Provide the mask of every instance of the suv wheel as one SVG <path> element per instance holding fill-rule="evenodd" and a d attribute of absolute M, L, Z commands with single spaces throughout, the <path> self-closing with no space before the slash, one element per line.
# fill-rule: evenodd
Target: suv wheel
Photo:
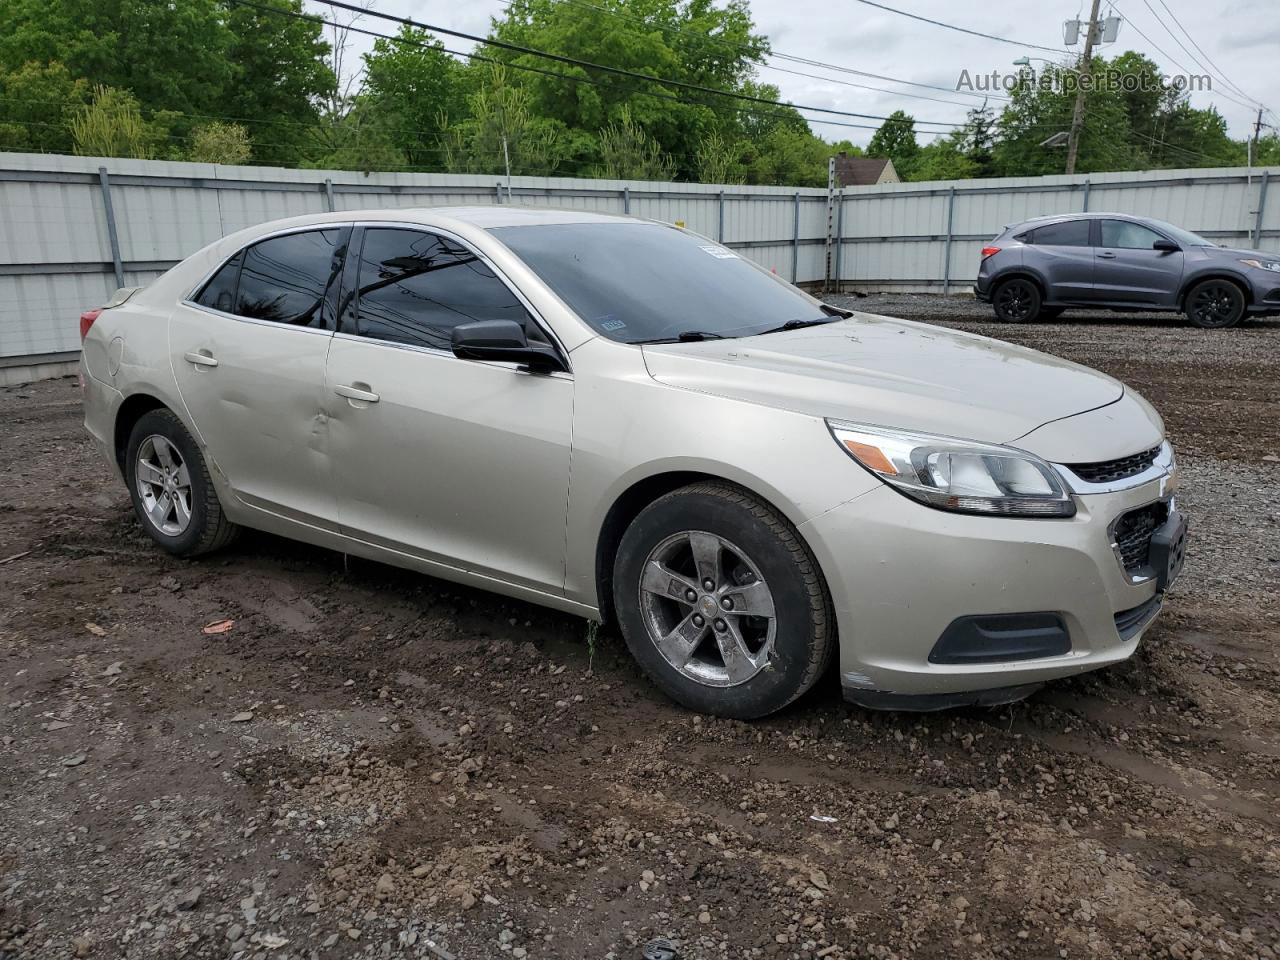
<path fill-rule="evenodd" d="M 679 703 L 700 712 L 739 719 L 753 719 L 780 710 L 805 693 L 823 672 L 834 646 L 834 619 L 817 564 L 795 530 L 781 515 L 745 492 L 727 484 L 708 482 L 686 487 L 662 497 L 642 511 L 623 536 L 614 567 L 614 601 L 623 635 L 634 657 L 658 687 Z"/>
<path fill-rule="evenodd" d="M 171 411 L 160 409 L 145 413 L 133 427 L 126 452 L 126 479 L 135 510 L 145 530 L 157 544 L 172 554 L 188 557 L 216 550 L 232 541 L 240 528 L 226 518 L 212 485 L 204 459 L 197 445 L 179 419 Z"/>
<path fill-rule="evenodd" d="M 1210 279 L 1197 284 L 1188 292 L 1184 304 L 1186 316 L 1197 327 L 1213 329 L 1229 328 L 1239 323 L 1245 314 L 1245 296 L 1237 285 L 1226 280 Z"/>
<path fill-rule="evenodd" d="M 995 316 L 1003 322 L 1023 323 L 1035 321 L 1040 316 L 1042 299 L 1039 290 L 1035 284 L 1029 280 L 1021 278 L 1013 278 L 1002 283 L 997 287 L 992 298 Z"/>

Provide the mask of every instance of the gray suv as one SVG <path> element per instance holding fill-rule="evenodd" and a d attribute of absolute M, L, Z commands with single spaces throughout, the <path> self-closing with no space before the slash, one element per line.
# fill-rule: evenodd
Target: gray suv
<path fill-rule="evenodd" d="M 1232 328 L 1246 316 L 1280 315 L 1280 254 L 1220 247 L 1193 233 L 1160 220 L 1110 213 L 1043 216 L 1009 226 L 984 248 L 974 292 L 978 299 L 992 304 L 997 318 L 1010 323 L 1055 318 L 1067 309 L 1156 310 L 1183 312 L 1194 325 L 1205 328 Z"/>

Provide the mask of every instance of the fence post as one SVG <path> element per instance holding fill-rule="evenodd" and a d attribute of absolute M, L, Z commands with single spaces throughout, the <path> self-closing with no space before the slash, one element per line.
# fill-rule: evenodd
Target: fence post
<path fill-rule="evenodd" d="M 949 295 L 951 257 L 956 189 L 953 185 L 948 192 L 947 218 L 946 235 L 944 252 L 943 296 Z"/>
<path fill-rule="evenodd" d="M 324 182 L 324 192 L 326 200 L 328 212 L 335 212 L 336 208 L 335 201 L 333 184 L 332 179 L 326 178 Z"/>
<path fill-rule="evenodd" d="M 629 187 L 624 187 L 622 191 L 624 215 L 630 215 L 630 204 Z"/>
<path fill-rule="evenodd" d="M 501 181 L 495 183 L 496 201 L 497 204 L 503 204 L 503 187 Z"/>
<path fill-rule="evenodd" d="M 125 280 L 123 266 L 115 216 L 112 203 L 108 170 L 105 166 L 100 166 L 98 170 L 106 221 L 106 225 L 117 287 L 125 287 Z"/>
<path fill-rule="evenodd" d="M 843 275 L 842 262 L 844 236 L 843 225 L 845 202 L 844 187 L 840 186 L 838 196 L 836 218 L 835 276 L 835 292 L 838 294 L 842 292 L 842 279 Z"/>
<path fill-rule="evenodd" d="M 1087 178 L 1083 185 L 1083 203 L 1082 212 L 1089 212 L 1090 193 L 1091 183 Z"/>
<path fill-rule="evenodd" d="M 798 283 L 798 263 L 800 220 L 800 194 L 797 190 L 794 195 L 793 204 L 793 226 L 791 278 L 793 283 Z"/>
<path fill-rule="evenodd" d="M 718 197 L 718 222 L 717 241 L 723 244 L 724 240 L 725 206 L 725 191 L 720 189 Z"/>
<path fill-rule="evenodd" d="M 1255 216 L 1255 224 L 1253 234 L 1253 245 L 1255 249 L 1260 247 L 1269 176 L 1269 170 L 1263 170 L 1261 179 L 1258 205 Z"/>

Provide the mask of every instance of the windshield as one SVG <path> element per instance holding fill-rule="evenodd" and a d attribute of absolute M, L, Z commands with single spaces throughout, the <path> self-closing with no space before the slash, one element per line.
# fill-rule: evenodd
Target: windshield
<path fill-rule="evenodd" d="M 660 224 L 620 221 L 546 224 L 491 228 L 490 232 L 514 252 L 591 327 L 609 339 L 630 344 L 675 339 L 692 331 L 704 336 L 741 337 L 772 330 L 791 320 L 828 319 L 817 302 L 752 265 L 726 247 Z"/>
<path fill-rule="evenodd" d="M 1149 223 L 1158 230 L 1165 233 L 1181 246 L 1216 246 L 1212 242 L 1196 234 L 1166 222 L 1150 218 Z"/>

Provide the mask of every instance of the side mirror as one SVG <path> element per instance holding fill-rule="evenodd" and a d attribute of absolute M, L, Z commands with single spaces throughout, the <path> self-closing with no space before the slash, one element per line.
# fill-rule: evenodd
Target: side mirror
<path fill-rule="evenodd" d="M 566 370 L 563 361 L 553 349 L 539 344 L 529 344 L 523 325 L 511 320 L 482 320 L 455 326 L 451 334 L 451 345 L 454 355 L 462 359 L 515 362 L 539 371 Z"/>
<path fill-rule="evenodd" d="M 1153 242 L 1152 249 L 1163 252 L 1178 252 L 1182 248 L 1174 241 L 1162 238 Z"/>

